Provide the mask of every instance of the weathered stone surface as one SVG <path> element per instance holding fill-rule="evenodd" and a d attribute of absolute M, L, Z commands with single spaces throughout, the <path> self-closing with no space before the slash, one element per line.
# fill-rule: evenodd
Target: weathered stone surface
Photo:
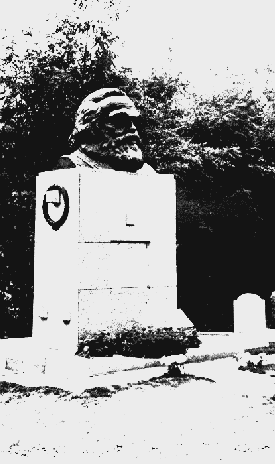
<path fill-rule="evenodd" d="M 131 172 L 135 172 L 143 167 L 144 163 L 141 148 L 141 141 L 136 127 L 139 114 L 133 103 L 126 95 L 123 91 L 115 88 L 104 88 L 92 93 L 85 98 L 78 109 L 76 116 L 74 129 L 70 137 L 70 141 L 72 152 L 69 156 L 62 156 L 58 164 L 57 168 L 88 167 L 95 169 L 112 169 Z"/>

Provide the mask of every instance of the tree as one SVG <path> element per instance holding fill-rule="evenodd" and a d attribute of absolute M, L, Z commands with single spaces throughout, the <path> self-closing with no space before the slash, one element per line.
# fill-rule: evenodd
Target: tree
<path fill-rule="evenodd" d="M 5 106 L 2 110 L 2 132 L 7 125 L 15 132 L 16 138 L 20 137 L 21 143 L 28 147 L 24 162 L 28 169 L 33 173 L 43 170 L 56 160 L 61 151 L 68 149 L 67 140 L 74 123 L 75 112 L 81 100 L 91 92 L 103 86 L 118 85 L 120 81 L 113 65 L 114 57 L 111 48 L 114 39 L 110 33 L 88 21 L 82 24 L 72 22 L 65 18 L 60 24 L 52 35 L 48 37 L 48 49 L 45 53 L 29 50 L 21 60 L 15 53 L 13 47 L 9 48 L 7 57 L 3 60 L 0 81 L 6 90 Z M 39 144 L 37 140 L 43 140 L 43 144 Z M 7 73 L 7 66 L 11 71 Z"/>
<path fill-rule="evenodd" d="M 48 38 L 47 50 L 28 50 L 22 58 L 16 52 L 16 46 L 12 42 L 8 47 L 0 68 L 0 84 L 4 94 L 2 101 L 0 133 L 1 169 L 1 225 L 2 235 L 0 261 L 1 279 L 0 293 L 3 323 L 9 336 L 30 335 L 31 327 L 33 284 L 34 211 L 35 205 L 35 176 L 38 172 L 52 169 L 60 155 L 69 150 L 68 139 L 73 127 L 76 110 L 82 100 L 91 92 L 103 86 L 119 86 L 123 80 L 115 69 L 112 48 L 114 37 L 101 26 L 91 21 L 80 23 L 64 19 Z"/>
<path fill-rule="evenodd" d="M 207 330 L 212 316 L 212 328 L 227 330 L 232 326 L 232 318 L 220 309 L 220 299 L 227 295 L 222 307 L 227 306 L 229 312 L 234 298 L 244 291 L 253 289 L 263 296 L 274 290 L 267 264 L 268 251 L 273 245 L 273 226 L 271 213 L 275 191 L 274 167 L 274 90 L 265 90 L 266 101 L 254 98 L 251 91 L 231 90 L 207 99 L 189 92 L 189 84 L 165 74 L 160 76 L 153 73 L 149 78 L 140 80 L 133 77 L 130 69 L 117 70 L 114 65 L 115 56 L 111 49 L 115 39 L 98 21 L 73 22 L 65 18 L 48 38 L 47 50 L 28 50 L 23 58 L 16 54 L 15 44 L 10 44 L 0 70 L 0 85 L 2 106 L 0 130 L 1 146 L 1 228 L 3 235 L 0 251 L 0 266 L 2 277 L 0 296 L 7 315 L 25 325 L 25 333 L 30 333 L 32 302 L 35 175 L 40 171 L 51 169 L 58 158 L 69 150 L 67 141 L 73 127 L 75 112 L 80 102 L 91 92 L 105 86 L 123 88 L 135 102 L 141 113 L 140 129 L 145 159 L 159 172 L 176 174 L 177 183 L 177 227 L 179 303 L 200 330 Z M 237 266 L 239 255 L 243 257 L 241 266 Z M 83 9 L 88 2 L 83 1 Z"/>
<path fill-rule="evenodd" d="M 273 289 L 273 283 L 268 268 L 269 250 L 272 246 L 270 210 L 275 187 L 273 147 L 274 125 L 273 95 L 269 92 L 270 103 L 266 105 L 262 100 L 254 98 L 251 91 L 232 90 L 208 99 L 195 95 L 188 95 L 188 85 L 179 86 L 179 82 L 168 77 L 152 75 L 150 79 L 141 81 L 130 81 L 128 91 L 137 101 L 145 122 L 142 130 L 147 160 L 160 172 L 169 172 L 177 175 L 177 199 L 178 291 L 179 303 L 199 330 L 233 330 L 233 299 L 243 292 L 252 291 L 266 298 Z M 177 103 L 184 100 L 194 101 L 187 108 Z"/>
<path fill-rule="evenodd" d="M 182 124 L 183 110 L 179 105 L 176 98 L 178 94 L 185 91 L 188 83 L 182 83 L 179 77 L 174 78 L 166 74 L 159 76 L 154 73 L 147 79 L 140 80 L 128 75 L 126 69 L 124 73 L 125 83 L 125 91 L 135 102 L 137 107 L 140 111 L 141 116 L 139 128 L 143 142 L 144 148 L 144 157 L 151 165 L 159 171 L 172 170 L 178 158 L 178 152 L 183 142 L 181 135 L 178 132 Z"/>

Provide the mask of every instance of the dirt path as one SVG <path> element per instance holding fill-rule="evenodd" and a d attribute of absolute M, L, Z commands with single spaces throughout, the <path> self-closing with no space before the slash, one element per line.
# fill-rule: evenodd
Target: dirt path
<path fill-rule="evenodd" d="M 257 458 L 263 458 L 265 463 L 274 462 L 275 450 L 275 423 L 274 419 L 275 403 L 264 390 L 264 382 L 261 390 L 246 395 L 222 384 L 194 378 L 187 382 L 182 380 L 171 380 L 145 383 L 140 385 L 133 385 L 126 389 L 111 393 L 106 389 L 92 390 L 77 396 L 48 389 L 39 391 L 19 392 L 5 392 L 0 395 L 0 459 L 3 463 L 8 456 L 47 458 L 47 462 L 53 458 L 69 459 L 100 458 L 114 462 L 118 459 L 123 462 L 157 462 L 167 462 L 177 457 L 185 462 L 213 462 L 250 462 Z M 90 395 L 110 395 L 96 398 Z"/>

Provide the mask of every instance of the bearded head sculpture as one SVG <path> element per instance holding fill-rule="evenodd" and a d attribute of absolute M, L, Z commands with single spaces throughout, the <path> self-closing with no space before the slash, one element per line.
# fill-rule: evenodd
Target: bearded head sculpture
<path fill-rule="evenodd" d="M 72 152 L 77 151 L 97 163 L 103 166 L 118 170 L 134 172 L 141 168 L 144 163 L 141 148 L 141 141 L 137 129 L 137 120 L 140 115 L 134 104 L 124 92 L 115 88 L 104 88 L 92 93 L 83 100 L 76 114 L 75 126 L 69 140 Z"/>

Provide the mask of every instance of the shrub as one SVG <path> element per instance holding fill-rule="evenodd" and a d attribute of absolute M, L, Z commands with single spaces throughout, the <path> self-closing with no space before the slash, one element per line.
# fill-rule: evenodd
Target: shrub
<path fill-rule="evenodd" d="M 182 329 L 162 328 L 155 329 L 151 327 L 144 328 L 134 327 L 131 329 L 123 329 L 114 333 L 106 332 L 96 333 L 87 335 L 79 344 L 79 348 L 77 354 L 84 357 L 107 356 L 119 355 L 143 358 L 159 358 L 170 355 L 185 354 L 188 348 L 197 347 L 201 344 L 195 328 Z"/>

